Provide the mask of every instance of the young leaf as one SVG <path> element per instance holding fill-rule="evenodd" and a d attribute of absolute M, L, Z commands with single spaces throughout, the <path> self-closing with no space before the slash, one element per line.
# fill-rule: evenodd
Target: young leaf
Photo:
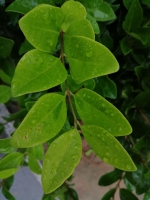
<path fill-rule="evenodd" d="M 18 170 L 18 168 L 11 168 L 9 169 L 8 169 L 0 171 L 0 179 L 4 179 L 9 177 L 16 173 Z"/>
<path fill-rule="evenodd" d="M 114 188 L 112 189 L 111 189 L 103 196 L 101 200 L 111 200 L 111 199 L 114 195 L 116 191 L 116 189 Z"/>
<path fill-rule="evenodd" d="M 92 125 L 86 125 L 81 127 L 83 132 L 83 134 L 88 143 L 98 156 L 105 162 L 119 169 L 126 171 L 134 171 L 136 170 L 136 166 L 134 164 L 132 160 L 126 151 L 118 141 L 118 140 L 113 137 L 110 133 L 106 131 L 102 128 L 98 126 Z"/>
<path fill-rule="evenodd" d="M 4 85 L 0 85 L 0 104 L 5 103 L 8 101 L 9 101 L 9 100 L 11 96 L 10 87 Z"/>
<path fill-rule="evenodd" d="M 76 36 L 83 36 L 89 38 L 93 40 L 95 39 L 95 35 L 92 27 L 89 21 L 85 19 L 81 19 L 83 20 L 77 20 L 72 22 L 66 32 L 64 36 L 65 36 L 64 39 L 64 40 L 68 40 L 67 39 L 67 37 Z M 69 41 L 66 41 L 66 42 L 67 43 Z"/>
<path fill-rule="evenodd" d="M 123 200 L 131 199 L 134 200 L 138 200 L 138 199 L 133 193 L 126 189 L 122 188 L 120 190 L 120 199 Z"/>
<path fill-rule="evenodd" d="M 121 112 L 110 103 L 102 97 L 96 93 L 87 89 L 81 89 L 75 96 L 76 109 L 81 119 L 85 125 L 95 125 L 99 126 L 103 128 L 113 135 L 116 136 L 127 135 L 131 133 L 132 129 L 130 125 Z"/>
<path fill-rule="evenodd" d="M 11 139 L 11 142 L 12 146 L 19 147 L 24 147 L 22 148 L 35 146 L 41 144 L 46 141 L 52 138 L 60 131 L 64 124 L 66 120 L 66 108 L 65 97 L 61 95 L 53 93 L 43 95 L 33 106 L 28 113 L 22 122 L 13 135 Z"/>
<path fill-rule="evenodd" d="M 14 152 L 14 153 L 9 154 L 4 157 L 0 160 L 0 171 L 7 169 L 13 168 L 17 168 L 21 163 L 23 159 L 23 154 L 18 152 Z"/>
<path fill-rule="evenodd" d="M 10 144 L 10 138 L 6 138 L 8 139 L 0 139 L 0 153 L 10 153 L 16 150 L 16 148 L 12 147 Z"/>
<path fill-rule="evenodd" d="M 2 191 L 3 195 L 7 198 L 5 199 L 12 200 L 16 200 L 14 197 L 5 186 L 2 187 Z"/>
<path fill-rule="evenodd" d="M 119 65 L 116 59 L 113 55 L 106 47 L 99 43 L 88 38 L 80 36 L 71 36 L 64 44 L 64 50 L 68 60 L 69 61 L 70 69 L 72 77 L 78 84 L 86 80 L 100 76 L 116 72 L 119 68 Z M 92 64 L 92 69 L 91 67 Z"/>
<path fill-rule="evenodd" d="M 37 160 L 32 154 L 28 153 L 28 163 L 30 170 L 37 174 L 41 174 L 42 173 L 41 168 Z"/>
<path fill-rule="evenodd" d="M 58 37 L 59 37 L 61 26 L 64 19 L 64 17 L 61 9 L 57 7 L 55 7 L 48 5 L 43 4 L 36 7 L 24 16 L 19 22 L 20 27 L 26 38 L 33 46 L 39 50 L 46 52 L 53 53 L 54 50 L 58 41 Z"/>
<path fill-rule="evenodd" d="M 10 55 L 12 48 L 14 44 L 14 41 L 3 37 L 0 37 L 0 56 L 4 58 L 8 57 Z"/>
<path fill-rule="evenodd" d="M 61 10 L 62 10 L 65 17 L 64 21 L 61 28 L 65 33 L 68 28 L 70 24 L 71 23 L 76 20 L 81 20 L 86 18 L 86 11 L 83 5 L 78 2 L 72 1 L 68 1 L 66 2 L 61 6 Z"/>
<path fill-rule="evenodd" d="M 95 34 L 99 34 L 100 33 L 100 29 L 98 24 L 95 19 L 96 18 L 94 18 L 89 14 L 87 13 L 86 19 L 87 17 L 87 19 L 91 24 L 95 33 Z"/>
<path fill-rule="evenodd" d="M 114 14 L 113 10 L 108 3 L 104 2 L 101 0 L 95 0 L 91 1 L 83 0 L 77 0 L 80 2 L 86 7 L 87 12 L 91 15 L 98 21 L 107 21 L 112 20 L 116 18 L 115 13 Z"/>
<path fill-rule="evenodd" d="M 107 173 L 102 176 L 101 177 L 99 180 L 98 184 L 101 186 L 106 186 L 110 185 L 114 183 L 121 178 L 121 176 L 123 172 L 121 170 L 115 169 L 114 171 Z"/>
<path fill-rule="evenodd" d="M 26 14 L 27 13 L 31 10 L 36 6 L 39 4 L 47 4 L 54 5 L 54 2 L 51 0 L 33 0 L 35 1 L 27 0 L 15 0 L 14 2 L 9 5 L 6 9 L 7 12 L 17 12 L 22 14 Z"/>
<path fill-rule="evenodd" d="M 44 190 L 45 193 L 49 193 L 53 191 L 63 184 L 63 183 L 73 172 L 80 160 L 82 151 L 82 146 L 80 136 L 77 130 L 75 129 L 65 133 L 56 139 L 50 146 L 46 154 L 43 165 L 42 178 L 42 183 Z"/>
<path fill-rule="evenodd" d="M 131 5 L 126 16 L 125 21 L 123 24 L 123 27 L 125 31 L 130 32 L 134 32 L 134 30 L 140 26 L 143 18 L 143 12 L 141 6 L 139 2 L 139 0 L 133 0 Z"/>
<path fill-rule="evenodd" d="M 37 92 L 49 89 L 64 82 L 67 77 L 67 72 L 63 65 L 59 59 L 49 54 L 42 52 L 38 50 L 31 50 L 22 57 L 17 66 L 12 82 L 12 94 L 14 97 L 33 92 Z"/>

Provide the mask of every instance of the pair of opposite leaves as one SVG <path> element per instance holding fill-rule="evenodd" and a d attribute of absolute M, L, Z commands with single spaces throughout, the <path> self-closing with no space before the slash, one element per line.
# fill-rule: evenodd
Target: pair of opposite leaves
<path fill-rule="evenodd" d="M 36 7 L 24 16 L 19 22 L 20 27 L 27 39 L 36 49 L 32 50 L 25 54 L 19 62 L 12 82 L 12 96 L 19 96 L 27 93 L 43 91 L 63 83 L 67 78 L 67 72 L 60 60 L 52 55 L 57 45 L 61 30 L 64 32 L 63 43 L 64 54 L 68 60 L 72 77 L 78 84 L 86 80 L 96 77 L 116 72 L 119 68 L 118 63 L 112 53 L 104 46 L 94 40 L 94 32 L 92 26 L 88 20 L 86 20 L 86 11 L 83 5 L 78 2 L 70 1 L 65 2 L 60 9 L 49 5 L 40 5 Z"/>

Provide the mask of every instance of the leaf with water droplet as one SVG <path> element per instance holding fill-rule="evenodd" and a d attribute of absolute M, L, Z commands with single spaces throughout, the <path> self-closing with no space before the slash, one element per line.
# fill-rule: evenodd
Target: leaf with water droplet
<path fill-rule="evenodd" d="M 56 139 L 50 146 L 45 156 L 42 173 L 42 182 L 43 188 L 45 193 L 50 193 L 57 189 L 60 185 L 62 185 L 65 180 L 72 174 L 75 168 L 79 162 L 81 158 L 82 150 L 82 145 L 80 136 L 77 130 L 75 129 L 65 133 Z M 52 146 L 54 142 L 56 146 Z M 79 148 L 74 148 L 75 146 Z M 69 150 L 71 149 L 72 151 Z"/>
<path fill-rule="evenodd" d="M 76 108 L 79 115 L 84 124 L 88 125 L 88 124 L 92 125 L 96 125 L 101 127 L 103 128 L 112 134 L 112 135 L 117 136 L 127 135 L 131 133 L 132 129 L 129 123 L 120 111 L 116 108 L 109 102 L 101 96 L 94 92 L 88 89 L 83 88 L 75 96 Z"/>
<path fill-rule="evenodd" d="M 66 80 L 67 76 L 67 72 L 63 65 L 59 59 L 47 53 L 39 51 L 34 49 L 28 52 L 22 57 L 17 66 L 12 82 L 12 89 L 11 87 L 12 96 L 20 96 L 24 94 L 35 92 L 37 92 L 49 89 L 55 86 L 60 84 Z M 26 78 L 21 78 L 24 77 Z"/>
<path fill-rule="evenodd" d="M 78 2 L 72 1 L 68 1 L 66 2 L 62 5 L 61 10 L 62 10 L 65 17 L 64 21 L 61 28 L 62 28 L 62 29 L 65 33 L 66 31 L 72 22 L 76 20 L 81 20 L 86 18 L 86 11 L 84 6 Z"/>
<path fill-rule="evenodd" d="M 65 42 L 64 40 L 64 49 L 65 55 L 66 55 L 69 62 L 71 75 L 72 75 L 74 79 L 78 84 L 86 80 L 100 76 L 101 76 L 113 73 L 119 70 L 119 65 L 116 59 L 110 51 L 103 45 L 89 38 L 81 36 L 73 36 L 66 40 Z M 76 44 L 79 44 L 78 48 L 77 49 Z"/>
<path fill-rule="evenodd" d="M 57 44 L 59 35 L 60 33 L 62 23 L 64 19 L 64 16 L 62 11 L 60 8 L 49 5 L 43 4 L 41 4 L 26 14 L 19 22 L 20 27 L 26 38 L 33 46 L 39 50 L 46 52 L 53 53 Z M 51 43 L 47 42 L 51 40 Z"/>
<path fill-rule="evenodd" d="M 86 125 L 81 127 L 82 129 L 83 134 L 88 143 L 95 153 L 107 163 L 119 169 L 126 171 L 135 171 L 136 169 L 136 167 L 133 162 L 131 158 L 124 148 L 123 147 L 118 141 L 117 139 L 113 137 L 110 133 L 107 132 L 102 128 L 98 126 L 92 125 Z M 115 162 L 115 161 L 116 158 L 120 158 L 121 159 L 117 161 L 119 162 Z M 103 138 L 105 138 L 105 142 L 101 140 L 103 139 L 100 139 Z M 98 137 L 98 134 L 102 135 L 101 136 L 101 137 L 102 138 Z M 116 143 L 118 147 L 118 148 L 115 147 Z M 109 152 L 110 155 L 108 155 Z M 106 154 L 107 151 L 107 155 Z"/>
<path fill-rule="evenodd" d="M 35 146 L 42 143 L 47 141 L 52 138 L 60 131 L 64 124 L 66 120 L 66 108 L 65 97 L 61 95 L 53 93 L 52 93 L 41 96 L 38 100 L 33 106 L 28 113 L 20 125 L 16 130 L 11 139 L 11 145 L 17 147 L 22 147 L 22 148 Z"/>

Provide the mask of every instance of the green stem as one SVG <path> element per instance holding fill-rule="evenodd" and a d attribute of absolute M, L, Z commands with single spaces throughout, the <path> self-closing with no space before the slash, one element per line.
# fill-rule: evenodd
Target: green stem
<path fill-rule="evenodd" d="M 68 81 L 66 79 L 65 83 L 66 87 L 66 94 L 67 94 L 70 107 L 74 120 L 74 124 L 76 128 L 78 123 L 75 113 L 71 99 L 71 92 L 68 85 Z M 65 62 L 64 49 L 64 39 L 63 35 L 64 37 L 64 32 L 62 31 L 60 32 L 60 36 L 61 50 L 61 56 L 60 54 L 61 60 L 63 65 L 65 66 Z"/>

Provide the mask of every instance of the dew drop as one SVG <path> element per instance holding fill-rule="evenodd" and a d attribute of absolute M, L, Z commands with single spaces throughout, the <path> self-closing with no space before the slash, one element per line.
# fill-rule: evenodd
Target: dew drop
<path fill-rule="evenodd" d="M 51 47 L 53 44 L 52 40 L 49 39 L 47 42 Z"/>
<path fill-rule="evenodd" d="M 126 164 L 126 169 L 129 170 L 131 169 L 131 166 L 128 164 Z"/>
<path fill-rule="evenodd" d="M 92 56 L 92 51 L 88 51 L 87 53 L 86 51 L 86 57 L 91 58 Z"/>
<path fill-rule="evenodd" d="M 102 107 L 105 107 L 105 104 L 102 104 Z"/>
<path fill-rule="evenodd" d="M 115 144 L 115 146 L 119 151 L 120 149 L 118 144 Z"/>
<path fill-rule="evenodd" d="M 105 140 L 106 139 L 102 138 L 102 141 L 105 142 Z"/>
<path fill-rule="evenodd" d="M 114 160 L 115 164 L 118 164 L 119 160 L 119 158 L 115 158 Z"/>
<path fill-rule="evenodd" d="M 106 156 L 110 156 L 110 153 L 108 152 L 106 152 Z"/>
<path fill-rule="evenodd" d="M 104 162 L 108 162 L 108 160 L 105 156 L 103 159 Z"/>

